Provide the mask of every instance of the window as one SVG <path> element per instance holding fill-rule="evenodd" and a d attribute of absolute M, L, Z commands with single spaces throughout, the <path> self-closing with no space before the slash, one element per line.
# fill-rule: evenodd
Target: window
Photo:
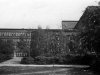
<path fill-rule="evenodd" d="M 16 36 L 20 36 L 20 33 L 16 33 Z"/>
<path fill-rule="evenodd" d="M 0 35 L 1 37 L 1 33 L 0 31 Z"/>
<path fill-rule="evenodd" d="M 6 32 L 4 32 L 4 36 L 6 36 Z"/>
<path fill-rule="evenodd" d="M 11 33 L 9 31 L 9 36 L 11 36 Z"/>

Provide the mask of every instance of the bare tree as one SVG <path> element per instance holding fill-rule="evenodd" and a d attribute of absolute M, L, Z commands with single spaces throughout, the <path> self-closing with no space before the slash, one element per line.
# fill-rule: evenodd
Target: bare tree
<path fill-rule="evenodd" d="M 50 28 L 47 24 L 46 29 L 50 29 Z"/>
<path fill-rule="evenodd" d="M 38 25 L 38 29 L 42 29 L 41 25 Z"/>

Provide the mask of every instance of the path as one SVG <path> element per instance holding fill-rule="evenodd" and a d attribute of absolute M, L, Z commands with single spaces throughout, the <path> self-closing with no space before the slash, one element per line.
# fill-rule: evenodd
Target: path
<path fill-rule="evenodd" d="M 10 75 L 57 75 L 55 74 L 60 75 L 64 75 L 68 74 L 68 72 L 67 74 L 68 70 L 72 70 L 70 68 L 66 69 L 68 68 L 62 68 L 60 69 L 50 70 L 42 71 L 32 72 L 34 71 L 28 72 L 19 73 L 7 74 Z M 60 73 L 62 74 L 59 74 Z"/>
<path fill-rule="evenodd" d="M 88 68 L 90 66 L 84 65 L 57 65 L 59 64 L 51 65 L 37 65 L 31 64 L 27 65 L 23 64 L 20 64 L 20 62 L 22 58 L 23 57 L 14 57 L 14 58 L 1 63 L 0 62 L 0 66 L 20 66 L 33 67 L 54 67 L 52 66 L 57 67 L 61 67 L 74 68 Z"/>
<path fill-rule="evenodd" d="M 23 57 L 15 57 L 11 59 L 3 62 L 1 63 L 0 64 L 20 64 L 20 62 L 22 58 Z"/>

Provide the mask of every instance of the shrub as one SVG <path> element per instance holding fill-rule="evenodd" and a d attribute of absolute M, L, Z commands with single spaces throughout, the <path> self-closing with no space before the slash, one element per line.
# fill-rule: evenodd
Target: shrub
<path fill-rule="evenodd" d="M 86 65 L 90 65 L 94 59 L 93 57 L 95 56 L 90 55 L 86 55 L 82 56 L 78 55 L 79 56 L 68 55 L 67 54 L 63 60 L 63 64 L 75 64 Z M 87 62 L 87 60 L 88 60 L 88 61 Z"/>
<path fill-rule="evenodd" d="M 22 64 L 41 64 L 39 65 L 44 64 L 75 64 L 86 65 L 90 65 L 93 60 L 93 56 L 87 55 L 82 56 L 78 55 L 79 56 L 68 55 L 64 55 L 66 56 L 58 56 L 52 57 L 42 56 L 38 56 L 33 59 L 32 57 L 28 58 L 30 57 L 23 58 L 21 61 Z M 87 62 L 87 60 L 88 60 L 88 61 Z"/>
<path fill-rule="evenodd" d="M 11 56 L 10 56 L 3 54 L 0 53 L 0 62 L 1 62 L 11 59 Z"/>
<path fill-rule="evenodd" d="M 38 64 L 57 64 L 59 60 L 58 59 L 60 58 L 54 57 L 49 57 L 41 56 L 37 56 L 35 59 L 35 63 Z"/>
<path fill-rule="evenodd" d="M 12 58 L 13 51 L 14 49 L 13 45 L 13 41 L 11 40 L 3 41 L 5 40 L 0 39 L 0 62 L 3 62 L 4 61 Z"/>
<path fill-rule="evenodd" d="M 20 63 L 23 64 L 34 64 L 34 59 L 31 57 L 24 57 L 22 58 Z"/>
<path fill-rule="evenodd" d="M 47 64 L 47 58 L 44 56 L 38 56 L 36 57 L 35 58 L 35 63 L 38 64 Z"/>
<path fill-rule="evenodd" d="M 90 64 L 90 69 L 95 72 L 98 72 L 99 74 L 100 70 L 100 58 L 96 58 L 94 63 L 91 65 Z"/>
<path fill-rule="evenodd" d="M 84 57 L 83 55 L 82 61 L 81 59 L 82 64 L 89 65 L 93 64 L 94 61 L 96 57 L 93 55 L 85 55 Z"/>
<path fill-rule="evenodd" d="M 35 63 L 38 64 L 45 64 L 45 60 L 44 62 L 45 59 L 42 58 L 44 57 L 38 56 L 36 57 L 35 58 Z"/>

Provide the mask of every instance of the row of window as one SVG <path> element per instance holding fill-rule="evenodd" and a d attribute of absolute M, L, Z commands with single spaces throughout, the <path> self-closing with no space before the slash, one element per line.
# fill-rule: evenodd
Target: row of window
<path fill-rule="evenodd" d="M 0 36 L 31 36 L 31 33 L 25 33 L 19 32 L 21 33 L 17 32 L 0 32 Z"/>
<path fill-rule="evenodd" d="M 29 45 L 31 41 L 31 40 L 32 39 L 24 39 L 24 41 L 26 41 Z M 16 43 L 20 41 L 20 39 L 13 39 L 13 43 L 14 42 Z"/>
<path fill-rule="evenodd" d="M 19 42 L 21 40 L 19 39 L 11 39 L 13 42 Z M 24 39 L 24 41 L 29 42 L 32 40 L 30 39 Z M 5 41 L 10 40 L 10 39 L 2 39 Z"/>

